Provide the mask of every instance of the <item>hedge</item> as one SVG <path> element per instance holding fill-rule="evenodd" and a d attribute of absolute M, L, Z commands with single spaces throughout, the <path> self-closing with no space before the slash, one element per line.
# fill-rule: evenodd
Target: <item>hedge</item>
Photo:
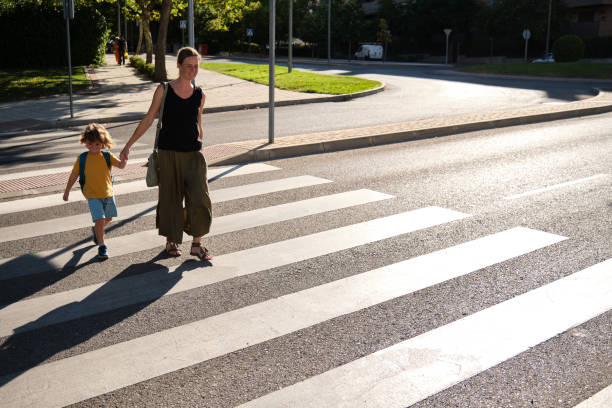
<path fill-rule="evenodd" d="M 141 73 L 146 77 L 152 80 L 154 79 L 155 68 L 153 64 L 147 64 L 145 60 L 137 56 L 130 56 L 129 60 L 129 64 L 134 67 L 137 71 Z"/>
<path fill-rule="evenodd" d="M 40 68 L 63 67 L 67 66 L 66 24 L 63 14 L 62 6 L 51 2 L 43 2 L 39 3 L 33 0 L 23 0 L 10 7 L 0 8 L 0 37 L 4 39 L 5 46 L 0 54 L 0 68 Z M 99 64 L 103 62 L 106 41 L 108 33 L 105 18 L 93 7 L 81 5 L 76 7 L 74 19 L 70 21 L 71 47 L 71 61 L 73 66 L 80 65 Z"/>

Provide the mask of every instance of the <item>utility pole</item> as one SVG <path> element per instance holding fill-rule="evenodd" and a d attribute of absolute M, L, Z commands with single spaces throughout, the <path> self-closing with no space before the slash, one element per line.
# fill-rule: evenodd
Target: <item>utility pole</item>
<path fill-rule="evenodd" d="M 288 55 L 288 72 L 291 73 L 292 71 L 292 48 L 293 26 L 293 0 L 289 0 L 289 34 Z"/>
<path fill-rule="evenodd" d="M 120 0 L 117 0 L 117 26 L 118 36 L 121 36 L 121 19 L 120 4 Z"/>
<path fill-rule="evenodd" d="M 274 143 L 274 96 L 275 62 L 275 0 L 270 0 L 269 19 L 269 142 L 270 144 Z"/>
<path fill-rule="evenodd" d="M 74 4 L 73 0 L 63 0 L 63 7 L 64 17 L 66 21 L 67 47 L 68 72 L 69 74 L 69 89 L 70 111 L 70 117 L 74 119 L 73 110 L 73 101 L 72 86 L 71 63 L 70 36 L 70 32 L 69 21 L 74 18 Z"/>
<path fill-rule="evenodd" d="M 328 50 L 327 55 L 328 63 L 332 62 L 331 61 L 331 4 L 332 0 L 328 0 Z"/>
<path fill-rule="evenodd" d="M 193 0 L 189 0 L 188 5 L 188 45 L 193 48 L 195 48 L 194 24 L 194 5 Z"/>
<path fill-rule="evenodd" d="M 127 32 L 127 0 L 124 0 L 124 39 L 126 42 L 126 46 L 128 37 Z"/>
<path fill-rule="evenodd" d="M 549 0 L 548 18 L 547 27 L 546 48 L 545 54 L 545 58 L 548 57 L 549 53 L 550 31 L 551 26 L 552 6 L 552 0 Z"/>

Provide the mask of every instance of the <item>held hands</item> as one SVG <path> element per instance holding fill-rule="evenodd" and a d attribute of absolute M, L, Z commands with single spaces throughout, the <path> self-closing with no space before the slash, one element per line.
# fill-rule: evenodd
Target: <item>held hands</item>
<path fill-rule="evenodd" d="M 126 163 L 128 161 L 129 157 L 129 147 L 126 145 L 121 152 L 119 157 L 121 161 L 122 162 Z"/>

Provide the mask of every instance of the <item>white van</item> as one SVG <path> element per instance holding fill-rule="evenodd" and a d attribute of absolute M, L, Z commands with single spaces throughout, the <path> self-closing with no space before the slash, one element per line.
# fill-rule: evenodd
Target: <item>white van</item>
<path fill-rule="evenodd" d="M 354 55 L 356 58 L 373 59 L 383 59 L 383 46 L 376 44 L 362 44 L 359 48 Z"/>

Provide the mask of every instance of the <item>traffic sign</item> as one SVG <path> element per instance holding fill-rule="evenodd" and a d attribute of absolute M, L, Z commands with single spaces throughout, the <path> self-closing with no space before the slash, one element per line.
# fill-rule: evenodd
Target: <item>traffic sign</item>
<path fill-rule="evenodd" d="M 247 28 L 246 31 L 246 35 L 249 37 L 253 37 L 254 35 L 254 29 L 250 28 Z"/>
<path fill-rule="evenodd" d="M 180 20 L 179 23 L 180 29 L 182 29 L 183 30 L 187 28 L 187 20 Z"/>

